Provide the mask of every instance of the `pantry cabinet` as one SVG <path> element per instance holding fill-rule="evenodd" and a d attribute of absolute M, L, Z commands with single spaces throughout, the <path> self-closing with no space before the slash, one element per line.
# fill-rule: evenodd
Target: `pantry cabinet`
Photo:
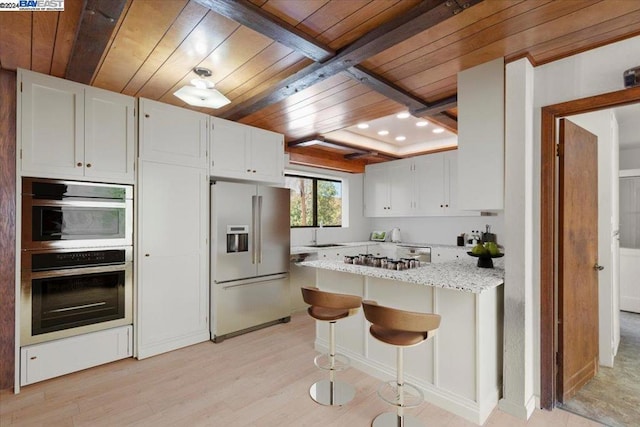
<path fill-rule="evenodd" d="M 138 187 L 137 258 L 137 357 L 141 359 L 210 339 L 208 322 L 209 280 L 209 202 L 209 177 L 206 169 L 151 161 L 141 161 L 139 167 Z"/>
<path fill-rule="evenodd" d="M 209 115 L 147 99 L 140 98 L 140 159 L 190 167 L 207 168 L 208 162 L 208 137 Z"/>
<path fill-rule="evenodd" d="M 421 156 L 367 166 L 365 172 L 365 215 L 369 217 L 438 216 L 472 216 L 480 213 L 472 211 L 462 211 L 458 209 L 457 190 L 457 155 L 455 151 Z"/>
<path fill-rule="evenodd" d="M 18 105 L 20 175 L 50 178 L 86 180 L 120 183 L 134 183 L 135 177 L 135 101 L 132 97 L 25 70 L 18 69 L 19 90 Z"/>
<path fill-rule="evenodd" d="M 210 144 L 211 159 L 210 166 L 210 173 L 212 177 L 218 177 L 260 182 L 282 184 L 284 180 L 284 139 L 283 135 L 235 122 L 212 117 Z"/>

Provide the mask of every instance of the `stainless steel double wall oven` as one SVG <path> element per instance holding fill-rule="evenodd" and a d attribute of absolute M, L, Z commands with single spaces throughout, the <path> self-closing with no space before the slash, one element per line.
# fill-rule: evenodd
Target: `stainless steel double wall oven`
<path fill-rule="evenodd" d="M 133 186 L 30 178 L 23 178 L 22 196 L 21 311 L 21 346 L 125 325 L 132 323 L 132 264 Z"/>

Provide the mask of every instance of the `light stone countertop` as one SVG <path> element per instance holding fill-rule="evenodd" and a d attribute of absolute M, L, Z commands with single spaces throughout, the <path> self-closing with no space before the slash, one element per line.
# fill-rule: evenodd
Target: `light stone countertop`
<path fill-rule="evenodd" d="M 491 269 L 477 267 L 477 258 L 471 257 L 448 262 L 427 264 L 418 268 L 399 271 L 359 265 L 347 264 L 340 261 L 320 260 L 299 262 L 299 265 L 355 274 L 371 277 L 400 281 L 404 282 L 474 293 L 480 293 L 504 284 L 504 266 L 503 259 L 493 259 L 495 268 Z"/>

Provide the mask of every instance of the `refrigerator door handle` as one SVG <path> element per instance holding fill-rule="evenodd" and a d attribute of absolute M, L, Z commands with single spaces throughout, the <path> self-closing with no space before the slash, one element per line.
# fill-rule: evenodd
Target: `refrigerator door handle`
<path fill-rule="evenodd" d="M 262 263 L 262 232 L 261 228 L 262 224 L 262 202 L 263 196 L 257 196 L 258 201 L 257 204 L 258 209 L 257 212 L 257 240 L 256 238 L 257 246 L 256 255 L 258 264 Z"/>
<path fill-rule="evenodd" d="M 253 195 L 252 198 L 252 231 L 251 236 L 252 242 L 251 246 L 252 248 L 252 252 L 251 256 L 252 264 L 256 264 L 257 260 L 257 255 L 256 257 L 257 251 L 256 249 L 257 245 L 257 196 Z"/>

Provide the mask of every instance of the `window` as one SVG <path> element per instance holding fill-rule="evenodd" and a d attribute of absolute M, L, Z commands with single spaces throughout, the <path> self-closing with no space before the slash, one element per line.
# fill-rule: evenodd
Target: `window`
<path fill-rule="evenodd" d="M 331 226 L 340 227 L 342 223 L 342 181 L 315 177 L 286 174 L 285 186 L 291 190 L 290 211 L 291 227 L 308 227 Z"/>

